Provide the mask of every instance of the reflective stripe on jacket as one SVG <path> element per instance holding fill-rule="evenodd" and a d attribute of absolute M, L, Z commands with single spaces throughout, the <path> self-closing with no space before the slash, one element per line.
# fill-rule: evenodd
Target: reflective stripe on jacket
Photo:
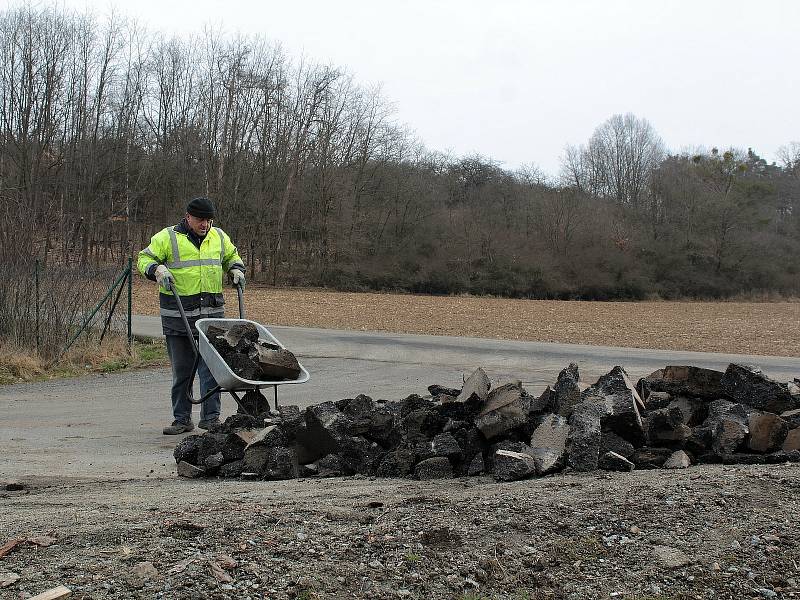
<path fill-rule="evenodd" d="M 225 232 L 219 228 L 213 226 L 197 247 L 190 238 L 184 224 L 165 228 L 152 237 L 150 245 L 139 253 L 137 265 L 141 273 L 152 278 L 156 266 L 163 263 L 174 276 L 174 285 L 193 330 L 195 320 L 205 317 L 222 317 L 224 313 L 224 299 L 222 294 L 223 274 L 235 266 L 244 271 L 244 265 L 235 247 Z M 160 287 L 160 311 L 164 333 L 168 335 L 186 335 L 175 298 L 167 288 Z"/>

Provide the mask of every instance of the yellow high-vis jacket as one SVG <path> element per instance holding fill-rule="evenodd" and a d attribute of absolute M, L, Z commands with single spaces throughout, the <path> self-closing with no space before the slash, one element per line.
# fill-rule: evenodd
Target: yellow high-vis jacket
<path fill-rule="evenodd" d="M 139 271 L 149 279 L 155 280 L 155 270 L 158 265 L 165 265 L 174 276 L 174 285 L 194 333 L 194 322 L 200 318 L 224 316 L 223 275 L 233 268 L 245 270 L 244 264 L 228 235 L 219 227 L 212 227 L 201 241 L 183 220 L 179 225 L 164 228 L 153 236 L 149 246 L 139 252 L 137 264 Z M 164 287 L 159 287 L 160 311 L 164 335 L 187 335 L 176 301 L 172 293 Z"/>

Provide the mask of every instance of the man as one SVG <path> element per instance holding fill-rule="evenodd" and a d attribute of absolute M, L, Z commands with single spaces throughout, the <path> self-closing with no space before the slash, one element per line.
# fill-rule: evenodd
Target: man
<path fill-rule="evenodd" d="M 177 225 L 163 229 L 152 237 L 150 245 L 138 254 L 138 269 L 143 275 L 159 284 L 160 313 L 173 375 L 171 395 L 174 421 L 163 429 L 165 436 L 193 431 L 192 405 L 186 394 L 186 387 L 191 376 L 195 357 L 191 341 L 187 334 L 175 298 L 167 285 L 170 281 L 181 300 L 193 334 L 197 336 L 195 323 L 199 318 L 224 317 L 223 274 L 228 273 L 234 285 L 245 285 L 244 264 L 227 234 L 217 227 L 212 227 L 215 209 L 211 199 L 200 197 L 189 202 L 184 219 Z M 198 427 L 209 430 L 219 423 L 221 403 L 218 392 L 202 403 Z M 218 384 L 201 358 L 197 367 L 203 396 Z"/>

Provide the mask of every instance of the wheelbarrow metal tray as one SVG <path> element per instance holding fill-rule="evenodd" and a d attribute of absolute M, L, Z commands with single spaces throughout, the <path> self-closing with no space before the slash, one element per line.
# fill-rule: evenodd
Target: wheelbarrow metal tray
<path fill-rule="evenodd" d="M 292 380 L 282 380 L 267 381 L 243 379 L 233 372 L 229 366 L 210 342 L 207 336 L 208 327 L 213 325 L 226 328 L 238 322 L 244 322 L 253 324 L 259 332 L 259 339 L 275 344 L 286 350 L 284 345 L 264 326 L 251 320 L 243 319 L 206 318 L 197 320 L 196 325 L 198 333 L 198 342 L 200 354 L 209 370 L 223 390 L 247 390 L 283 384 L 297 384 L 307 382 L 310 377 L 308 372 L 299 362 L 300 372 L 299 378 Z"/>

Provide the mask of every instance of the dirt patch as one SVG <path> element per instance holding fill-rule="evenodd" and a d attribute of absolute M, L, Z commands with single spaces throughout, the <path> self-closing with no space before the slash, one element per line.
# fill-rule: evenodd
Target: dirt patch
<path fill-rule="evenodd" d="M 352 330 L 441 335 L 657 349 L 781 356 L 800 356 L 795 333 L 800 319 L 800 302 L 597 302 L 502 299 L 465 296 L 433 296 L 368 293 L 352 293 L 307 289 L 281 289 L 250 287 L 244 292 L 247 317 L 264 324 Z M 154 284 L 138 281 L 134 294 L 134 313 L 158 315 L 157 294 Z M 229 317 L 236 314 L 237 301 L 234 291 L 226 290 Z"/>
<path fill-rule="evenodd" d="M 0 529 L 7 538 L 53 536 L 57 542 L 45 547 L 22 543 L 0 561 L 0 571 L 20 576 L 0 596 L 13 599 L 63 584 L 74 589 L 73 598 L 470 598 L 542 599 L 547 598 L 788 598 L 799 594 L 800 526 L 793 517 L 800 508 L 800 466 L 792 465 L 734 467 L 704 466 L 683 472 L 646 471 L 618 474 L 563 475 L 502 485 L 485 478 L 431 482 L 352 478 L 317 481 L 197 483 L 172 479 L 129 482 L 66 482 L 3 494 L 0 500 Z"/>

